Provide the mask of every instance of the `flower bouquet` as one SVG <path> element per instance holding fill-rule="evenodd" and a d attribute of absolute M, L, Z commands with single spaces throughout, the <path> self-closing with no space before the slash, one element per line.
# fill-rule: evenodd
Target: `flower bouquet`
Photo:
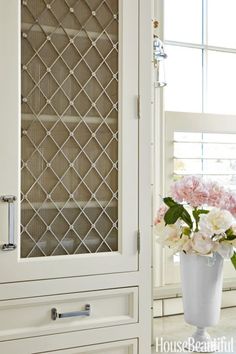
<path fill-rule="evenodd" d="M 236 221 L 233 216 L 236 216 L 236 195 L 216 182 L 210 181 L 204 181 L 203 179 L 192 176 L 188 176 L 174 183 L 171 188 L 171 196 L 167 197 L 163 199 L 164 203 L 159 209 L 154 222 L 157 239 L 162 245 L 165 245 L 177 252 L 182 251 L 187 254 L 194 254 L 206 256 L 212 255 L 216 252 L 220 254 L 223 258 L 230 258 L 236 269 L 236 253 L 233 248 L 236 247 Z"/>
<path fill-rule="evenodd" d="M 186 322 L 197 327 L 196 331 L 189 339 L 188 351 L 211 352 L 216 350 L 214 343 L 206 331 L 206 327 L 212 326 L 218 323 L 220 315 L 223 275 L 223 258 L 230 259 L 236 270 L 236 219 L 236 195 L 216 182 L 203 180 L 194 176 L 188 176 L 174 183 L 171 188 L 171 195 L 163 199 L 164 203 L 158 211 L 154 224 L 158 242 L 172 249 L 174 253 L 180 252 L 180 265 L 182 284 L 184 315 Z"/>

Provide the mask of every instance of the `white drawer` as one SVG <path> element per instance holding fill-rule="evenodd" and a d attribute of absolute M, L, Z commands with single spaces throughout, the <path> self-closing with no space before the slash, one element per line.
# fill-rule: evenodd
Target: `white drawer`
<path fill-rule="evenodd" d="M 52 296 L 38 297 L 23 299 L 4 301 L 0 301 L 0 339 L 22 338 L 44 334 L 59 333 L 75 330 L 79 330 L 118 325 L 133 323 L 138 322 L 138 288 L 135 287 L 114 289 L 67 294 Z M 80 311 L 84 311 L 86 303 L 91 306 L 91 312 L 89 316 L 79 316 L 73 317 L 52 319 L 52 309 L 55 308 L 59 314 L 69 313 L 70 317 L 75 312 Z"/>
<path fill-rule="evenodd" d="M 40 354 L 136 354 L 138 353 L 137 348 L 137 339 L 133 339 L 135 340 L 127 340 L 116 342 L 97 345 L 88 346 L 75 348 L 56 351 L 45 352 L 43 353 L 37 353 Z"/>

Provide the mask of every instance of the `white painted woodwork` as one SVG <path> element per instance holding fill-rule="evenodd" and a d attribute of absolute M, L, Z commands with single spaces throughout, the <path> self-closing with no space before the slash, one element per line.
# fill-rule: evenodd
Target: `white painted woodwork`
<path fill-rule="evenodd" d="M 59 256 L 27 258 L 20 258 L 20 229 L 19 225 L 20 215 L 20 121 L 20 22 L 20 2 L 16 0 L 11 1 L 3 0 L 1 4 L 5 10 L 0 12 L 0 39 L 4 54 L 0 59 L 0 72 L 3 84 L 0 88 L 0 95 L 1 99 L 0 110 L 1 121 L 0 128 L 3 132 L 1 142 L 1 151 L 9 152 L 0 154 L 0 164 L 4 167 L 4 171 L 0 176 L 0 195 L 12 194 L 17 196 L 17 213 L 16 228 L 17 250 L 10 252 L 0 252 L 0 268 L 9 270 L 0 274 L 0 283 L 27 280 L 43 279 L 60 277 L 133 271 L 138 269 L 137 235 L 138 227 L 138 121 L 137 117 L 138 77 L 138 20 L 138 1 L 132 0 L 125 2 L 119 1 L 119 139 L 119 250 L 114 252 Z M 0 244 L 7 243 L 7 203 L 0 203 Z M 4 35 L 6 26 L 8 27 L 8 36 Z"/>
<path fill-rule="evenodd" d="M 140 105 L 139 136 L 139 203 L 140 207 L 139 212 L 139 224 L 141 240 L 139 263 L 139 268 L 141 283 L 140 282 L 139 305 L 139 318 L 143 328 L 142 340 L 139 341 L 139 354 L 150 353 L 151 349 L 150 344 L 152 341 L 152 322 L 149 320 L 152 319 L 152 281 L 151 277 L 152 255 L 152 201 L 153 203 L 151 185 L 152 177 L 151 173 L 152 163 L 152 154 L 151 143 L 152 139 L 153 113 L 153 49 L 152 45 L 153 41 L 153 25 L 152 21 L 154 1 L 141 0 L 139 3 L 140 16 L 139 33 L 140 42 L 139 47 L 140 62 L 139 69 L 139 83 Z M 147 286 L 144 284 L 150 284 Z"/>
<path fill-rule="evenodd" d="M 3 253 L 0 249 L 0 316 L 2 328 L 0 332 L 0 354 L 74 353 L 99 354 L 149 354 L 151 350 L 151 309 L 152 303 L 151 280 L 151 226 L 152 222 L 151 201 L 151 129 L 153 116 L 152 51 L 153 29 L 152 25 L 153 1 L 139 0 L 119 1 L 120 10 L 119 23 L 120 29 L 119 60 L 120 64 L 119 77 L 120 116 L 119 127 L 120 148 L 119 155 L 119 237 L 120 243 L 118 252 L 85 255 L 46 257 L 31 259 L 20 259 L 19 227 L 20 213 L 19 203 L 20 181 L 19 169 L 20 151 L 20 0 L 2 0 L 0 6 L 0 41 L 3 52 L 0 58 L 0 127 L 2 134 L 0 142 L 0 161 L 2 168 L 0 176 L 0 195 L 13 194 L 18 196 L 16 231 L 18 247 L 16 251 Z M 91 298 L 92 316 L 81 321 L 75 318 L 51 321 L 50 316 L 51 305 L 67 311 L 83 306 Z M 7 206 L 0 202 L 0 244 L 7 242 Z M 140 229 L 141 246 L 139 256 L 137 250 L 137 229 Z M 138 94 L 140 98 L 140 111 L 138 120 L 137 101 Z M 94 303 L 99 304 L 94 311 Z M 105 305 L 107 312 L 102 313 Z"/>
<path fill-rule="evenodd" d="M 136 324 L 132 324 L 128 325 L 124 325 L 118 327 L 112 327 L 100 328 L 87 331 L 74 331 L 46 336 L 31 337 L 23 339 L 12 340 L 0 342 L 0 354 L 36 354 L 54 351 L 68 350 L 74 348 L 83 348 L 87 346 L 91 346 L 91 350 L 96 345 L 100 345 L 106 343 L 113 344 L 121 341 L 126 344 L 130 344 L 130 339 L 139 338 L 138 349 L 142 347 L 140 339 L 142 332 L 141 326 Z M 147 347 L 147 351 L 144 352 L 148 354 L 151 352 L 151 348 Z"/>
<path fill-rule="evenodd" d="M 41 296 L 46 296 L 52 294 L 60 294 L 89 291 L 118 288 L 142 286 L 143 281 L 138 272 L 128 272 L 124 273 L 108 274 L 104 275 L 73 278 L 73 277 L 57 279 L 50 279 L 42 281 L 38 280 L 31 282 L 24 282 L 4 284 L 0 284 L 0 301 L 3 300 L 34 297 Z"/>
<path fill-rule="evenodd" d="M 154 319 L 156 317 L 161 317 L 163 312 L 163 305 L 162 300 L 154 300 L 153 305 L 153 315 Z"/>
<path fill-rule="evenodd" d="M 122 289 L 117 289 L 80 293 L 64 294 L 60 295 L 3 301 L 0 302 L 0 340 L 6 340 L 53 333 L 60 333 L 75 330 L 82 330 L 101 327 L 114 326 L 125 324 L 134 323 L 138 321 L 138 288 L 124 288 Z M 51 309 L 56 308 L 59 313 L 78 311 L 84 311 L 85 304 L 91 304 L 91 315 L 87 317 L 81 317 L 59 318 L 52 320 L 51 315 Z"/>
<path fill-rule="evenodd" d="M 174 298 L 165 298 L 157 300 L 154 300 L 153 307 L 154 311 L 153 312 L 153 317 L 157 317 L 168 316 L 172 315 L 183 314 L 183 305 L 182 298 L 180 297 L 176 297 Z M 222 309 L 231 307 L 235 307 L 235 299 L 236 293 L 235 289 L 230 291 L 224 291 L 222 294 L 222 302 L 221 307 Z"/>
<path fill-rule="evenodd" d="M 68 349 L 63 350 L 50 352 L 51 353 L 47 352 L 41 353 L 44 354 L 51 354 L 49 353 L 56 354 L 106 354 L 134 354 L 138 353 L 137 348 L 137 340 L 128 340 L 130 341 L 118 342 L 111 343 L 79 348 Z"/>

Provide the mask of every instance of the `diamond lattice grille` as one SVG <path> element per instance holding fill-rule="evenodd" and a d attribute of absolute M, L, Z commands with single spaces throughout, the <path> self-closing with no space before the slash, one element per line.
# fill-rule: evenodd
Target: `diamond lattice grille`
<path fill-rule="evenodd" d="M 118 245 L 118 28 L 118 0 L 23 0 L 22 5 L 22 162 L 21 178 L 22 182 L 21 221 L 21 257 L 33 257 L 118 251 Z"/>

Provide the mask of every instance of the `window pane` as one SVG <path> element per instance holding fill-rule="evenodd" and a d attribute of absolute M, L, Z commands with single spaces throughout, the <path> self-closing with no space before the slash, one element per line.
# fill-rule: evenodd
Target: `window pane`
<path fill-rule="evenodd" d="M 193 157 L 198 158 L 202 156 L 202 144 L 200 143 L 183 143 L 175 142 L 174 145 L 174 156 L 177 158 L 188 158 Z"/>
<path fill-rule="evenodd" d="M 174 132 L 174 141 L 179 142 L 198 142 L 202 140 L 202 133 L 198 133 L 180 132 Z"/>
<path fill-rule="evenodd" d="M 198 49 L 185 48 L 174 46 L 166 46 L 166 50 L 168 57 L 166 61 L 166 76 L 167 86 L 165 89 L 165 110 L 172 111 L 201 112 L 202 108 L 202 51 Z"/>
<path fill-rule="evenodd" d="M 235 17 L 236 11 L 236 0 L 208 0 L 208 44 L 211 45 L 226 47 L 232 48 L 236 48 L 236 35 L 235 37 L 236 27 Z"/>
<path fill-rule="evenodd" d="M 207 175 L 207 173 L 212 174 L 219 174 L 219 170 L 220 172 L 221 170 L 222 174 L 235 174 L 236 172 L 236 160 L 224 159 L 219 158 L 217 159 L 204 159 L 202 162 L 202 169 Z"/>
<path fill-rule="evenodd" d="M 197 174 L 201 173 L 202 167 L 202 160 L 200 159 L 181 158 L 180 158 L 175 158 L 174 161 L 174 174 Z"/>
<path fill-rule="evenodd" d="M 165 40 L 179 41 L 183 42 L 194 43 L 202 43 L 202 1 L 198 0 L 164 0 L 164 32 Z"/>
<path fill-rule="evenodd" d="M 225 53 L 213 51 L 208 51 L 208 57 L 207 80 L 207 93 L 206 112 L 210 113 L 229 114 L 236 114 L 235 84 L 236 80 L 236 54 L 229 53 Z"/>
<path fill-rule="evenodd" d="M 231 133 L 233 134 L 213 133 L 203 133 L 202 136 L 204 141 L 212 142 L 225 143 L 236 143 L 236 134 Z"/>
<path fill-rule="evenodd" d="M 222 175 L 228 175 L 236 173 L 236 159 L 232 159 L 216 158 L 218 159 L 197 158 L 193 159 L 189 158 L 174 158 L 174 174 L 201 174 L 218 175 L 220 170 Z"/>
<path fill-rule="evenodd" d="M 205 179 L 211 179 L 216 180 L 228 187 L 234 190 L 236 189 L 236 134 L 204 133 L 182 132 L 174 132 L 174 148 L 173 169 L 174 179 L 184 175 L 193 175 L 204 176 Z"/>
<path fill-rule="evenodd" d="M 215 158 L 213 159 L 220 158 L 225 158 L 223 159 L 232 158 L 236 159 L 236 147 L 235 143 L 231 144 L 232 143 L 227 144 L 227 143 L 222 144 L 212 143 L 204 144 L 203 142 L 202 147 L 202 156 L 206 158 Z"/>

